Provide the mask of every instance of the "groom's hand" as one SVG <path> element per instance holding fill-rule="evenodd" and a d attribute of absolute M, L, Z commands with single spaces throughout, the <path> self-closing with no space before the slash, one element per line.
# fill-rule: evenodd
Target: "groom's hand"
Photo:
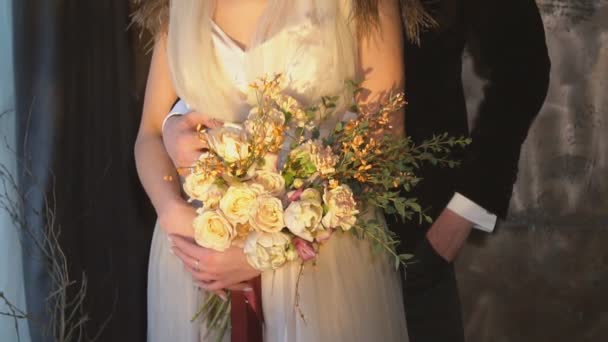
<path fill-rule="evenodd" d="M 407 273 L 406 286 L 409 293 L 413 294 L 423 292 L 435 286 L 448 272 L 450 263 L 454 260 L 464 244 L 472 228 L 472 223 L 464 218 L 448 209 L 445 209 L 428 231 L 425 239 L 419 243 L 414 252 L 414 262 L 407 267 Z"/>
<path fill-rule="evenodd" d="M 197 129 L 199 127 L 205 127 L 212 128 L 220 126 L 221 122 L 210 118 L 206 115 L 196 112 L 192 112 L 182 115 L 175 115 L 168 118 L 163 128 L 163 140 L 167 153 L 177 168 L 193 166 L 200 156 L 204 149 L 208 148 L 207 143 L 201 139 Z"/>
<path fill-rule="evenodd" d="M 453 262 L 467 239 L 472 229 L 473 223 L 459 215 L 449 209 L 445 209 L 436 220 L 428 231 L 426 236 L 430 244 L 437 253 L 444 259 L 449 262 Z"/>
<path fill-rule="evenodd" d="M 247 286 L 243 285 L 242 283 L 258 276 L 261 272 L 253 268 L 248 262 L 242 248 L 235 247 L 231 247 L 223 252 L 219 252 L 199 246 L 190 239 L 175 235 L 171 235 L 170 239 L 173 245 L 172 250 L 175 255 L 181 259 L 185 267 L 192 275 L 194 279 L 201 288 L 213 292 L 224 289 L 237 290 L 247 290 Z"/>

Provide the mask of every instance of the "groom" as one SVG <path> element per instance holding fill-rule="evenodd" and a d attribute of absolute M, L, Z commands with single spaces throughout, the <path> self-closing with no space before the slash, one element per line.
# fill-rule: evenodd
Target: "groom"
<path fill-rule="evenodd" d="M 452 263 L 473 227 L 490 233 L 494 228 L 497 218 L 505 216 L 516 175 L 520 149 L 534 118 L 540 109 L 547 91 L 550 64 L 546 46 L 542 22 L 534 0 L 431 0 L 426 8 L 436 19 L 438 27 L 420 35 L 420 45 L 410 44 L 405 48 L 406 90 L 409 104 L 406 110 L 407 134 L 417 143 L 436 134 L 447 132 L 452 136 L 469 135 L 461 75 L 464 47 L 472 54 L 477 73 L 487 81 L 483 98 L 470 134 L 474 142 L 463 153 L 454 157 L 464 161 L 459 169 L 427 168 L 419 173 L 424 179 L 414 193 L 436 221 L 429 227 L 391 221 L 390 226 L 404 242 L 403 251 L 415 254 L 416 262 L 408 267 L 404 289 L 410 338 L 412 342 L 453 342 L 464 341 L 460 304 Z M 194 129 L 202 119 L 197 113 L 185 116 L 174 115 L 167 118 L 163 132 L 166 147 L 175 165 L 190 165 L 200 154 Z M 175 243 L 180 252 L 198 260 L 212 260 L 223 285 L 236 285 L 259 274 L 245 263 L 237 264 L 229 262 L 231 255 L 215 253 L 178 238 Z M 187 109 L 175 107 L 174 114 L 183 114 Z"/>
<path fill-rule="evenodd" d="M 406 110 L 406 134 L 418 143 L 439 133 L 448 132 L 451 136 L 470 135 L 472 143 L 462 154 L 454 156 L 463 162 L 458 169 L 443 169 L 432 167 L 421 170 L 422 181 L 414 192 L 423 206 L 430 206 L 429 214 L 436 219 L 430 227 L 407 225 L 392 220 L 388 226 L 400 235 L 404 251 L 415 254 L 416 262 L 407 267 L 407 278 L 404 288 L 409 335 L 412 342 L 453 342 L 464 341 L 464 336 L 458 292 L 452 263 L 463 245 L 472 228 L 492 233 L 498 219 L 506 216 L 514 182 L 516 178 L 520 150 L 533 120 L 540 110 L 548 89 L 550 64 L 541 17 L 534 0 L 441 0 L 428 2 L 426 9 L 437 20 L 437 29 L 422 33 L 419 45 L 409 43 L 405 48 L 406 92 L 409 104 Z M 461 76 L 462 70 L 462 58 L 465 47 L 473 59 L 476 74 L 485 81 L 482 101 L 477 109 L 475 122 L 468 128 L 466 107 Z"/>

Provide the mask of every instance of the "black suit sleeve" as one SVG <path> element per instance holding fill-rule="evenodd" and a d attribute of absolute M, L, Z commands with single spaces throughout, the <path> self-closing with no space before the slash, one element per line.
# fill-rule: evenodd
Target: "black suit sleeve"
<path fill-rule="evenodd" d="M 474 60 L 476 72 L 487 81 L 477 117 L 471 133 L 473 141 L 467 150 L 456 184 L 456 190 L 479 205 L 501 217 L 506 215 L 516 176 L 520 150 L 532 122 L 542 106 L 548 89 L 550 64 L 543 25 L 535 0 L 471 0 L 464 3 L 469 7 L 464 9 L 465 21 L 468 26 L 467 46 Z"/>

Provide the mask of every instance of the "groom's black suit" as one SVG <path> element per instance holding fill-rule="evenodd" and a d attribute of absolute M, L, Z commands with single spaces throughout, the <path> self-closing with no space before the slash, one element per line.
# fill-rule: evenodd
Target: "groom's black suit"
<path fill-rule="evenodd" d="M 415 192 L 424 207 L 431 206 L 429 213 L 435 218 L 443 210 L 454 193 L 458 192 L 487 210 L 502 218 L 506 215 L 513 185 L 516 178 L 520 149 L 532 122 L 539 111 L 547 92 L 550 66 L 542 21 L 534 0 L 439 0 L 426 7 L 439 23 L 439 28 L 422 34 L 420 47 L 410 43 L 405 47 L 406 93 L 409 104 L 406 110 L 406 132 L 416 143 L 428 138 L 435 133 L 447 132 L 453 136 L 468 135 L 469 131 L 461 74 L 463 53 L 466 47 L 473 57 L 476 72 L 487 81 L 483 98 L 470 134 L 474 142 L 463 153 L 456 156 L 464 162 L 458 169 L 443 169 L 432 167 L 421 170 L 423 181 Z M 404 291 L 411 342 L 456 342 L 464 340 L 460 305 L 453 267 L 436 254 L 424 238 L 428 226 L 414 227 L 390 220 L 391 229 L 399 234 L 402 240 L 404 251 L 415 252 L 418 262 L 409 266 Z"/>

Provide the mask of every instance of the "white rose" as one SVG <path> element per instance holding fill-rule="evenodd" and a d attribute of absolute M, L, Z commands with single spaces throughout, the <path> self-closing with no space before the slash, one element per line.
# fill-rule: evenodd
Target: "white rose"
<path fill-rule="evenodd" d="M 356 204 L 351 189 L 346 185 L 341 185 L 329 191 L 326 188 L 322 199 L 327 207 L 327 212 L 322 220 L 322 224 L 327 228 L 340 228 L 345 231 L 349 230 L 356 222 L 357 218 L 356 216 L 359 212 L 356 208 Z"/>
<path fill-rule="evenodd" d="M 279 174 L 275 172 L 260 170 L 262 171 L 257 171 L 253 179 L 253 182 L 259 184 L 269 193 L 274 196 L 280 196 L 284 194 L 285 190 L 285 181 L 283 177 Z"/>
<path fill-rule="evenodd" d="M 300 196 L 300 200 L 307 201 L 314 201 L 315 203 L 319 203 L 320 206 L 321 204 L 321 199 L 322 201 L 321 195 L 319 191 L 313 188 L 309 188 L 304 190 Z"/>
<path fill-rule="evenodd" d="M 290 237 L 283 233 L 274 233 L 252 232 L 248 237 L 244 246 L 244 251 L 247 257 L 248 262 L 255 268 L 262 271 L 279 268 L 287 262 L 289 257 L 294 257 L 288 252 L 290 244 Z"/>
<path fill-rule="evenodd" d="M 223 251 L 229 247 L 236 234 L 235 230 L 226 218 L 218 211 L 204 211 L 194 219 L 193 224 L 195 234 L 194 237 L 198 245 L 218 251 Z"/>
<path fill-rule="evenodd" d="M 183 186 L 184 191 L 189 198 L 189 201 L 196 200 L 201 201 L 205 198 L 210 186 L 212 185 L 215 180 L 210 178 L 208 175 L 201 173 L 193 173 L 186 176 Z"/>
<path fill-rule="evenodd" d="M 210 149 L 216 153 L 220 158 L 229 163 L 233 163 L 247 158 L 249 154 L 249 145 L 247 141 L 247 136 L 245 131 L 241 126 L 234 124 L 226 124 L 223 126 L 218 128 L 210 129 L 206 134 L 207 141 Z"/>
<path fill-rule="evenodd" d="M 249 223 L 254 230 L 270 233 L 276 233 L 281 231 L 285 227 L 283 215 L 283 209 L 282 202 L 277 198 L 269 194 L 263 194 L 265 195 L 258 196 L 250 213 Z"/>
<path fill-rule="evenodd" d="M 285 211 L 285 223 L 287 227 L 294 235 L 311 242 L 314 240 L 313 234 L 319 227 L 319 225 L 323 216 L 323 208 L 321 202 L 321 195 L 317 190 L 310 188 L 312 189 L 306 189 L 300 196 L 300 200 L 292 202 Z"/>
<path fill-rule="evenodd" d="M 214 183 L 207 187 L 207 192 L 203 193 L 200 200 L 201 200 L 205 209 L 217 209 L 220 201 L 226 193 L 227 189 L 226 185 L 222 185 Z"/>
<path fill-rule="evenodd" d="M 249 218 L 249 214 L 255 203 L 258 196 L 263 192 L 263 188 L 258 184 L 249 185 L 240 183 L 241 184 L 235 184 L 229 187 L 225 194 L 219 202 L 219 207 L 230 223 L 234 225 L 241 224 L 245 224 Z"/>
<path fill-rule="evenodd" d="M 224 181 L 229 185 L 238 184 L 242 184 L 244 180 L 248 180 L 254 177 L 257 170 L 255 166 L 256 165 L 252 165 L 246 172 L 241 174 L 241 170 L 237 170 L 238 174 L 239 175 L 234 175 L 231 173 L 232 171 L 222 173 L 221 176 Z"/>

